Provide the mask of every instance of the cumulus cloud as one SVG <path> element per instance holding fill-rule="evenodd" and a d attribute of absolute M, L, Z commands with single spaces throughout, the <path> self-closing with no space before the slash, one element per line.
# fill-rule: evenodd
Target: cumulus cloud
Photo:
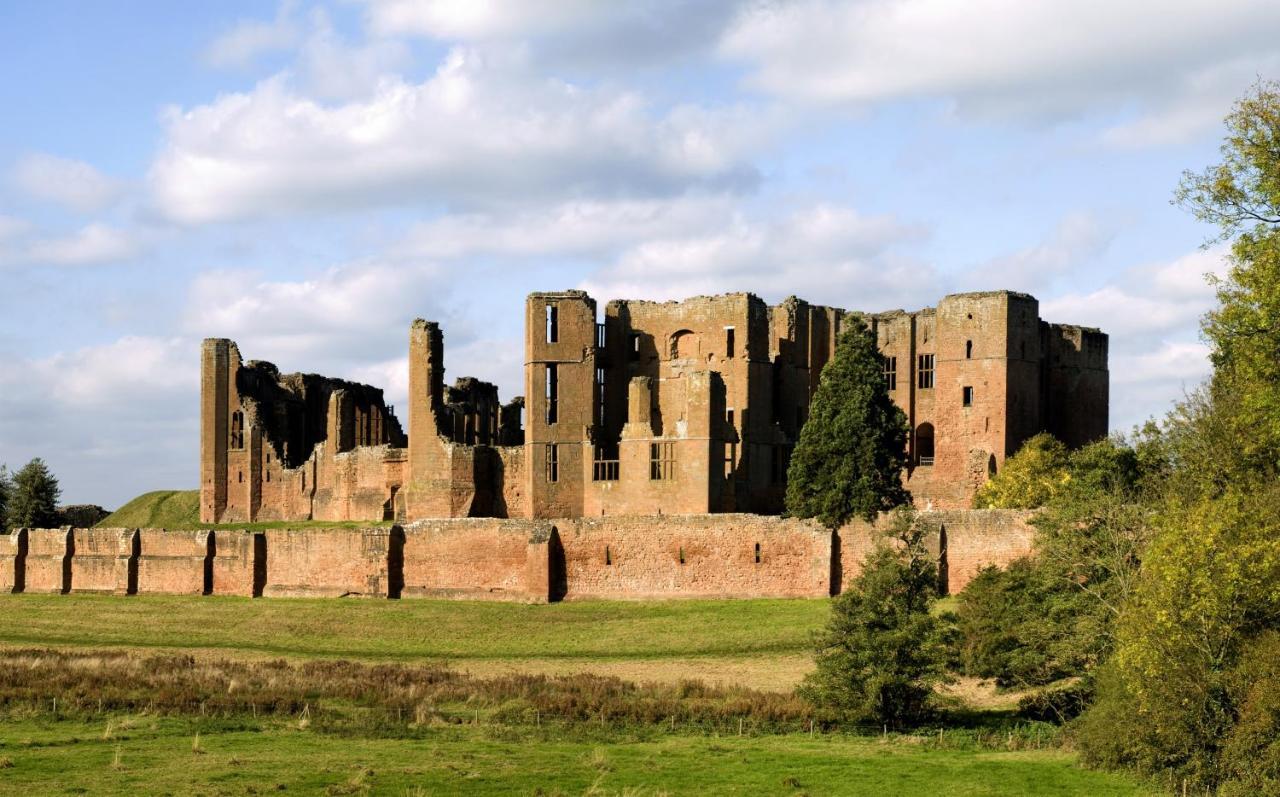
<path fill-rule="evenodd" d="M 197 486 L 198 464 L 194 454 L 198 437 L 198 346 L 190 339 L 132 336 L 34 359 L 0 352 L 0 450 L 11 467 L 37 456 L 44 457 L 61 480 L 65 502 L 93 502 L 113 508 L 141 491 L 139 485 L 188 489 Z"/>
<path fill-rule="evenodd" d="M 560 81 L 534 78 L 515 61 L 488 57 L 473 50 L 455 49 L 432 77 L 419 84 L 386 77 L 369 98 L 327 105 L 299 95 L 283 75 L 262 82 L 250 92 L 226 95 L 209 104 L 187 110 L 171 109 L 166 116 L 166 143 L 148 175 L 158 208 L 178 222 L 198 223 L 262 214 L 395 203 L 477 205 L 592 196 L 652 196 L 679 193 L 693 186 L 736 188 L 754 186 L 758 175 L 745 156 L 769 134 L 769 120 L 740 107 L 711 110 L 681 106 L 656 114 L 638 94 L 589 88 Z"/>
<path fill-rule="evenodd" d="M 88 163 L 43 153 L 33 153 L 20 158 L 13 168 L 12 179 L 17 188 L 33 198 L 58 204 L 79 212 L 90 212 L 104 208 L 120 195 L 120 185 Z"/>
<path fill-rule="evenodd" d="M 412 60 L 409 49 L 403 42 L 397 40 L 377 39 L 361 43 L 351 43 L 335 31 L 327 14 L 320 8 L 311 13 L 311 30 L 298 50 L 298 70 L 309 89 L 319 97 L 329 99 L 349 99 L 364 96 L 374 89 L 384 76 L 399 73 L 410 65 Z"/>
<path fill-rule="evenodd" d="M 941 0 L 802 0 L 780 4 L 756 4 L 736 19 L 721 43 L 720 53 L 748 65 L 750 86 L 776 95 L 815 104 L 860 105 L 898 99 L 940 99 L 950 101 L 961 114 L 980 117 L 1059 118 L 1096 110 L 1138 110 L 1177 120 L 1180 131 L 1201 131 L 1208 120 L 1182 106 L 1229 64 L 1248 73 L 1246 80 L 1224 80 L 1211 94 L 1225 103 L 1245 87 L 1262 64 L 1272 63 L 1280 50 L 1274 31 L 1280 24 L 1280 6 L 1268 0 L 1170 0 L 1155 14 L 1148 5 L 1097 0 L 976 0 L 964 4 Z"/>
<path fill-rule="evenodd" d="M 816 303 L 840 305 L 855 309 L 878 310 L 937 298 L 923 295 L 937 286 L 934 269 L 893 253 L 895 245 L 920 239 L 926 232 L 886 215 L 868 216 L 843 206 L 817 204 L 778 219 L 755 219 L 736 213 L 706 232 L 642 242 L 623 251 L 612 264 L 591 274 L 581 285 L 599 298 L 677 299 L 698 294 L 712 294 L 732 290 L 750 290 L 774 300 L 793 293 Z"/>
<path fill-rule="evenodd" d="M 132 233 L 95 221 L 66 236 L 40 238 L 31 242 L 13 258 L 21 263 L 72 266 L 111 263 L 127 260 L 139 254 L 142 250 L 141 243 Z"/>

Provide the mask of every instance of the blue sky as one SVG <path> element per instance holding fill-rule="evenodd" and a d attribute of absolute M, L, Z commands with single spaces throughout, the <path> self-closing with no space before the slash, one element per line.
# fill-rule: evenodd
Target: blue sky
<path fill-rule="evenodd" d="M 1223 270 L 1223 250 L 1200 246 L 1211 232 L 1168 203 L 1181 171 L 1212 162 L 1230 104 L 1256 79 L 1280 76 L 1280 5 L 1270 0 L 1170 0 L 1154 16 L 1146 3 L 1022 0 L 642 0 L 624 5 L 593 0 L 350 0 L 268 3 L 0 3 L 0 297 L 0 461 L 13 466 L 42 455 L 62 479 L 65 500 L 114 506 L 145 490 L 197 486 L 198 340 L 231 336 L 248 358 L 373 383 L 404 402 L 407 324 L 418 315 L 444 323 L 449 378 L 472 374 L 498 383 L 505 398 L 521 391 L 521 298 L 529 291 L 582 286 L 599 298 L 664 298 L 742 290 L 864 310 L 927 307 L 948 291 L 1006 288 L 1033 292 L 1048 320 L 1098 325 L 1112 335 L 1112 427 L 1120 431 L 1163 411 L 1208 372 L 1196 320 L 1213 302 L 1203 274 Z"/>

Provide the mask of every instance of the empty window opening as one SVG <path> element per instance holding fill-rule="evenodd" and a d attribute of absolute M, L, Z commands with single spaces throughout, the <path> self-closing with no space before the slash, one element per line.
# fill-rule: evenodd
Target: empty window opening
<path fill-rule="evenodd" d="M 633 333 L 629 334 L 628 349 L 628 356 L 631 361 L 636 361 L 640 359 L 640 352 L 641 342 L 639 333 Z"/>
<path fill-rule="evenodd" d="M 546 307 L 546 342 L 550 343 L 554 343 L 558 342 L 558 307 L 554 304 L 548 304 Z"/>
<path fill-rule="evenodd" d="M 270 470 L 267 470 L 265 474 L 265 479 L 267 483 L 271 483 L 271 474 Z"/>
<path fill-rule="evenodd" d="M 754 547 L 754 561 L 757 565 L 761 563 L 761 544 L 757 542 Z"/>
<path fill-rule="evenodd" d="M 619 454 L 617 446 L 598 446 L 594 448 L 593 467 L 593 481 L 617 481 L 619 477 Z"/>
<path fill-rule="evenodd" d="M 925 423 L 919 426 L 916 431 L 916 461 L 919 466 L 932 466 L 935 460 L 934 445 L 934 430 L 931 424 Z"/>
<path fill-rule="evenodd" d="M 596 423 L 602 427 L 605 422 L 605 391 L 606 371 L 602 366 L 595 369 L 596 407 Z"/>
<path fill-rule="evenodd" d="M 679 564 L 683 565 L 686 563 L 684 551 L 682 546 L 678 550 L 678 558 Z"/>
<path fill-rule="evenodd" d="M 963 407 L 972 407 L 973 403 L 973 387 L 969 386 L 965 386 L 963 389 Z"/>
<path fill-rule="evenodd" d="M 609 546 L 606 546 L 605 553 L 605 565 L 610 566 L 613 564 L 611 554 L 611 550 Z"/>
<path fill-rule="evenodd" d="M 884 375 L 887 388 L 890 392 L 896 390 L 897 364 L 897 357 L 884 357 Z"/>
<path fill-rule="evenodd" d="M 728 425 L 736 429 L 735 424 L 735 412 L 734 408 L 730 407 L 726 411 L 726 421 Z"/>
<path fill-rule="evenodd" d="M 606 326 L 602 323 L 595 324 L 596 342 L 596 347 L 603 350 L 606 346 Z"/>
<path fill-rule="evenodd" d="M 650 444 L 650 480 L 670 480 L 674 478 L 675 456 L 675 444 L 668 442 Z"/>
<path fill-rule="evenodd" d="M 733 358 L 735 355 L 735 327 L 729 326 L 725 327 L 726 343 L 725 345 L 727 358 Z"/>
<path fill-rule="evenodd" d="M 736 464 L 737 443 L 730 443 L 726 448 L 725 466 L 724 475 L 726 479 L 731 477 L 734 471 Z"/>
<path fill-rule="evenodd" d="M 547 444 L 545 448 L 545 478 L 548 483 L 554 483 L 558 481 L 558 444 Z"/>
<path fill-rule="evenodd" d="M 244 449 L 244 416 L 242 411 L 236 411 L 232 413 L 230 420 L 230 434 L 229 447 L 234 450 Z"/>
<path fill-rule="evenodd" d="M 243 472 L 238 470 L 237 475 L 237 482 L 239 483 L 243 483 Z"/>
<path fill-rule="evenodd" d="M 967 340 L 965 346 L 965 355 L 966 359 L 971 359 L 973 352 L 973 344 L 972 340 Z"/>
<path fill-rule="evenodd" d="M 546 403 L 546 424 L 556 424 L 558 416 L 558 366 L 553 363 L 546 365 L 545 393 Z"/>
<path fill-rule="evenodd" d="M 931 389 L 934 385 L 934 377 L 935 355 L 931 354 L 925 354 L 918 357 L 918 378 L 917 383 L 919 389 Z"/>

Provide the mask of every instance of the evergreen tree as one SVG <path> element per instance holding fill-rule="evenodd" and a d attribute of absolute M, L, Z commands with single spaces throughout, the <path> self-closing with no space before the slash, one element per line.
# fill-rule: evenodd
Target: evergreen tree
<path fill-rule="evenodd" d="M 838 341 L 834 357 L 823 369 L 820 382 L 789 467 L 786 500 L 787 512 L 793 516 L 816 518 L 830 528 L 838 528 L 855 515 L 870 519 L 878 512 L 908 503 L 911 499 L 902 482 L 908 428 L 905 414 L 890 399 L 884 373 L 884 361 L 869 330 L 857 316 L 848 319 Z"/>
<path fill-rule="evenodd" d="M 899 729 L 929 719 L 933 686 L 946 680 L 954 626 L 948 620 L 935 617 L 929 611 L 938 597 L 938 570 L 924 543 L 926 530 L 910 509 L 899 510 L 887 535 L 865 559 L 861 573 L 842 594 L 832 601 L 832 615 L 825 630 L 818 636 L 815 671 L 807 677 L 799 691 L 830 719 L 840 722 L 887 724 Z"/>
<path fill-rule="evenodd" d="M 12 493 L 9 504 L 9 520 L 13 526 L 35 528 L 55 526 L 58 521 L 57 504 L 60 497 L 60 490 L 57 480 L 40 458 L 35 458 L 17 472 L 13 479 Z"/>
<path fill-rule="evenodd" d="M 0 533 L 6 532 L 9 528 L 8 523 L 8 507 L 11 490 L 11 481 L 9 473 L 6 466 L 0 465 Z"/>

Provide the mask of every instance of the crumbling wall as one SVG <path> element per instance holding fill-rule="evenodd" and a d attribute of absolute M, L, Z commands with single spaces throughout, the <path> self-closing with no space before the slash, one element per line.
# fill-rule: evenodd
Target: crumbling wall
<path fill-rule="evenodd" d="M 137 566 L 137 593 L 142 594 L 176 594 L 199 595 L 212 591 L 214 547 L 209 544 L 215 532 L 200 530 L 169 530 L 154 528 L 138 529 L 140 549 Z"/>
<path fill-rule="evenodd" d="M 134 594 L 137 589 L 137 564 L 139 552 L 139 537 L 136 529 L 89 528 L 72 530 L 72 542 L 74 554 L 71 558 L 71 574 L 70 591 L 77 593 L 111 593 Z"/>
<path fill-rule="evenodd" d="M 28 552 L 28 529 L 20 528 L 0 537 L 0 592 L 23 592 L 25 585 L 26 559 Z"/>
<path fill-rule="evenodd" d="M 264 584 L 267 564 L 267 553 L 265 536 L 262 532 L 255 533 L 244 530 L 218 530 L 211 533 L 215 552 L 212 562 L 212 594 L 251 597 L 261 596 Z"/>
<path fill-rule="evenodd" d="M 356 596 L 387 597 L 390 589 L 388 561 L 392 528 L 305 528 L 301 529 L 272 529 L 265 532 L 267 556 L 265 596 L 324 597 Z"/>
<path fill-rule="evenodd" d="M 28 554 L 26 558 L 25 591 L 31 593 L 60 593 L 70 590 L 71 575 L 72 533 L 70 528 L 53 529 L 29 529 L 28 534 Z"/>
<path fill-rule="evenodd" d="M 545 602 L 548 598 L 548 567 L 551 524 L 546 521 L 477 519 L 425 520 L 406 526 L 404 530 L 403 597 L 494 599 Z"/>
<path fill-rule="evenodd" d="M 1005 567 L 1013 561 L 1033 554 L 1035 529 L 1030 522 L 1034 511 L 989 509 L 985 510 L 948 510 L 921 512 L 917 518 L 930 529 L 926 543 L 938 558 L 941 584 L 947 594 L 958 594 L 987 565 Z M 838 530 L 838 569 L 845 588 L 861 572 L 863 561 L 882 537 L 892 520 L 891 515 L 881 515 L 874 524 L 857 519 Z"/>
<path fill-rule="evenodd" d="M 568 598 L 632 599 L 672 597 L 818 597 L 830 594 L 832 534 L 814 522 L 746 514 L 714 514 L 685 516 L 616 516 L 582 519 L 557 525 L 564 550 Z"/>

